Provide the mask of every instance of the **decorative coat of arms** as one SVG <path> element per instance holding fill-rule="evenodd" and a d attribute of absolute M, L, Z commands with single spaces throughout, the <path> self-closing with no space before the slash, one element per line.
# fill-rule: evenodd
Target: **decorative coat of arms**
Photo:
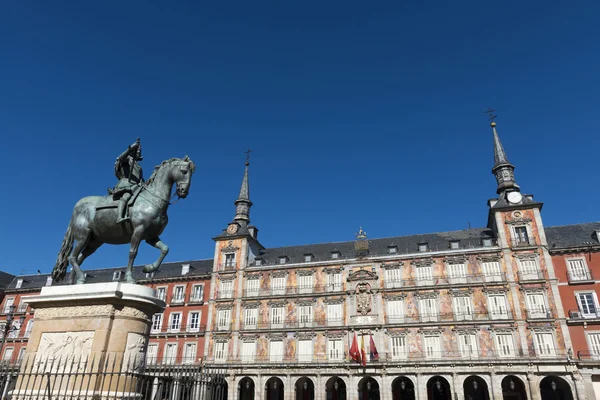
<path fill-rule="evenodd" d="M 371 312 L 372 306 L 372 296 L 370 284 L 366 283 L 359 283 L 356 287 L 357 311 L 362 315 L 366 315 Z"/>

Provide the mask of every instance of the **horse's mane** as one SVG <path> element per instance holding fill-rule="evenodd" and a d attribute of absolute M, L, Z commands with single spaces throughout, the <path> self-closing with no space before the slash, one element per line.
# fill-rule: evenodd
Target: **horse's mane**
<path fill-rule="evenodd" d="M 154 170 L 149 179 L 145 181 L 145 185 L 150 185 L 152 183 L 161 167 L 162 167 L 173 162 L 179 161 L 188 162 L 190 167 L 190 173 L 194 174 L 196 167 L 193 161 L 187 156 L 186 155 L 183 159 L 179 158 L 173 158 L 166 160 L 162 161 L 160 165 L 155 166 Z"/>

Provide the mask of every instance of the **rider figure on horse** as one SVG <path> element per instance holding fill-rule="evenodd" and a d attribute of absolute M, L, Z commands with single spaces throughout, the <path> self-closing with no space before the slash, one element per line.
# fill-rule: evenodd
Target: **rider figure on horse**
<path fill-rule="evenodd" d="M 121 223 L 130 219 L 127 215 L 127 204 L 133 194 L 134 190 L 144 182 L 142 168 L 138 162 L 143 160 L 141 145 L 139 137 L 136 142 L 128 147 L 116 160 L 114 168 L 115 174 L 119 181 L 113 189 L 109 189 L 109 193 L 112 194 L 114 199 L 118 201 L 117 213 L 118 217 L 116 222 Z"/>

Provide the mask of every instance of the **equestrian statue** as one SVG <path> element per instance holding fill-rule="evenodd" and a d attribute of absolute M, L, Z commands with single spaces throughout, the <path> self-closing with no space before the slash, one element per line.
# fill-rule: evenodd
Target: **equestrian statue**
<path fill-rule="evenodd" d="M 148 180 L 144 181 L 141 167 L 139 162 L 143 159 L 139 137 L 136 142 L 128 147 L 115 161 L 115 172 L 118 182 L 114 188 L 109 190 L 109 196 L 91 196 L 80 199 L 76 204 L 52 273 L 53 281 L 58 282 L 65 278 L 69 262 L 72 267 L 69 283 L 85 284 L 85 275 L 81 269 L 81 264 L 103 244 L 130 244 L 129 258 L 125 278 L 127 282 L 134 283 L 132 269 L 141 241 L 145 240 L 148 244 L 160 250 L 160 256 L 155 262 L 144 267 L 142 271 L 149 273 L 157 271 L 169 250 L 168 246 L 160 240 L 160 235 L 164 230 L 168 222 L 167 209 L 170 204 L 172 188 L 176 184 L 176 195 L 180 198 L 186 198 L 189 192 L 192 175 L 195 170 L 195 165 L 189 157 L 167 159 L 157 166 Z"/>

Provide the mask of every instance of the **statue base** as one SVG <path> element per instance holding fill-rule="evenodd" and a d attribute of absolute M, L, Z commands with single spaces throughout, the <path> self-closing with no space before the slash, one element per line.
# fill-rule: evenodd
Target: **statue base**
<path fill-rule="evenodd" d="M 24 297 L 25 301 L 35 310 L 35 322 L 29 338 L 27 348 L 11 398 L 27 400 L 46 394 L 47 398 L 58 399 L 73 399 L 134 398 L 141 396 L 141 386 L 152 315 L 163 310 L 166 303 L 156 298 L 154 289 L 138 285 L 117 282 L 96 284 L 44 287 L 38 296 Z"/>

